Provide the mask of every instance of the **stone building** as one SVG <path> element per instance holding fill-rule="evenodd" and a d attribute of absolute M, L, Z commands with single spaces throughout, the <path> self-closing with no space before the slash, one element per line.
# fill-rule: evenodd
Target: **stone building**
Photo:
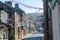
<path fill-rule="evenodd" d="M 52 36 L 53 40 L 60 40 L 60 29 L 59 31 L 60 27 L 60 0 L 51 0 L 47 3 L 50 3 L 48 4 L 51 10 L 52 21 L 52 25 L 53 37 Z"/>
<path fill-rule="evenodd" d="M 3 25 L 4 27 L 1 28 L 6 29 L 7 31 L 4 30 L 4 36 L 1 37 L 4 38 L 5 40 L 21 40 L 21 37 L 22 35 L 21 35 L 22 33 L 21 33 L 21 30 L 22 30 L 22 17 L 23 17 L 23 13 L 26 13 L 18 7 L 18 4 L 15 4 L 15 8 L 12 7 L 12 1 L 6 1 L 5 4 L 4 3 L 0 2 L 0 4 L 1 6 L 0 7 L 1 10 L 0 12 L 1 12 L 0 19 L 1 22 L 0 23 L 3 24 L 1 26 Z M 3 35 L 2 32 L 3 32 L 3 30 L 1 32 L 2 35 Z M 3 16 L 4 15 L 4 16 Z M 7 26 L 6 25 L 7 25 Z M 6 26 L 6 27 L 5 26 Z M 6 38 L 7 37 L 7 38 Z"/>
<path fill-rule="evenodd" d="M 45 40 L 60 40 L 60 32 L 59 28 L 60 30 L 60 24 L 59 26 L 60 22 L 59 20 L 60 20 L 59 16 L 60 16 L 59 10 L 60 12 L 59 7 L 60 9 L 60 0 L 43 0 L 44 2 L 44 9 L 45 21 L 45 29 L 44 27 L 45 31 Z"/>
<path fill-rule="evenodd" d="M 8 21 L 11 21 L 9 17 L 12 12 L 8 11 L 11 9 L 12 10 L 10 7 L 1 2 L 0 3 L 0 15 L 1 13 L 0 18 L 0 28 L 1 26 L 0 36 L 2 36 L 3 40 L 9 40 L 10 38 L 10 34 L 11 28 L 10 30 L 11 26 L 10 23 L 12 23 Z M 10 9 L 9 10 L 9 8 L 10 8 Z"/>

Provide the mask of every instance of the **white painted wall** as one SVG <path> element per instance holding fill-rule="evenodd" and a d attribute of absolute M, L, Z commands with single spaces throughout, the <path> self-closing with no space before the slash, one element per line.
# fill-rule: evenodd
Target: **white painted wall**
<path fill-rule="evenodd" d="M 1 13 L 1 18 L 2 22 L 7 23 L 8 19 L 8 13 L 6 11 L 2 10 Z"/>
<path fill-rule="evenodd" d="M 60 36 L 60 3 L 58 6 L 58 18 L 59 20 L 58 19 L 59 23 L 59 38 Z"/>
<path fill-rule="evenodd" d="M 53 33 L 53 40 L 60 40 L 59 28 L 59 24 L 58 17 L 58 6 L 56 2 L 56 5 L 52 11 L 52 21 Z"/>

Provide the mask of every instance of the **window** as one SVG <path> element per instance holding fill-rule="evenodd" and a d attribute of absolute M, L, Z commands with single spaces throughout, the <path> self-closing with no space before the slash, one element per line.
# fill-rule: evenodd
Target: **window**
<path fill-rule="evenodd" d="M 48 18 L 50 21 L 51 17 L 51 10 L 49 6 L 48 8 Z"/>
<path fill-rule="evenodd" d="M 11 22 L 12 18 L 11 20 L 12 16 L 10 15 L 8 15 L 8 21 L 9 25 L 12 21 Z"/>
<path fill-rule="evenodd" d="M 4 32 L 3 35 L 3 39 L 8 39 L 8 30 L 6 29 L 2 32 Z"/>

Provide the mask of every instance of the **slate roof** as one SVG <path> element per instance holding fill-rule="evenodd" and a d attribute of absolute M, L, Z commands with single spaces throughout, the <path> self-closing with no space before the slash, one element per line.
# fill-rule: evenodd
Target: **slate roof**
<path fill-rule="evenodd" d="M 0 10 L 4 10 L 9 14 L 11 14 L 15 12 L 19 12 L 17 13 L 22 17 L 24 15 L 21 15 L 25 12 L 19 8 L 16 8 L 10 7 L 0 1 Z M 0 19 L 0 24 L 4 24 L 7 25 L 8 28 L 8 24 L 3 23 Z"/>
<path fill-rule="evenodd" d="M 10 14 L 14 13 L 16 10 L 18 13 L 22 18 L 23 14 L 24 12 L 25 14 L 25 12 L 19 8 L 16 8 L 10 7 L 0 1 L 0 9 L 3 9 Z"/>
<path fill-rule="evenodd" d="M 1 5 L 0 9 L 4 10 L 10 14 L 11 14 L 15 11 L 14 10 L 13 8 L 8 6 L 0 1 L 0 7 Z"/>
<path fill-rule="evenodd" d="M 22 18 L 23 14 L 24 13 L 26 13 L 24 11 L 17 7 L 16 9 L 15 7 L 16 11 L 18 11 L 19 14 Z"/>

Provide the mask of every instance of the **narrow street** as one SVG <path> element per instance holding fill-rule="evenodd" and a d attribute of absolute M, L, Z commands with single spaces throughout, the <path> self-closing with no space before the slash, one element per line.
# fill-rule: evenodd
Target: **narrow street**
<path fill-rule="evenodd" d="M 60 0 L 0 0 L 0 40 L 60 40 Z"/>
<path fill-rule="evenodd" d="M 43 1 L 42 0 L 40 0 L 40 2 L 39 2 L 39 0 L 35 0 L 34 2 L 33 0 L 30 1 L 30 0 L 28 0 L 26 1 L 26 0 L 4 0 L 4 1 L 3 0 L 0 0 L 0 40 L 43 40 L 44 39 L 44 32 L 38 28 L 42 28 L 43 29 L 44 28 L 44 16 L 43 16 Z M 41 2 L 41 4 L 39 4 Z M 42 6 L 40 7 L 40 6 Z M 30 5 L 31 4 L 31 5 Z M 36 5 L 35 4 L 36 4 Z M 38 5 L 37 5 L 38 4 Z M 41 4 L 42 4 L 42 5 Z M 32 5 L 33 5 L 33 6 Z M 26 8 L 25 7 L 26 7 Z M 26 39 L 27 38 L 27 39 Z"/>
<path fill-rule="evenodd" d="M 29 34 L 22 38 L 22 40 L 44 40 L 44 32 L 42 31 L 35 31 L 37 32 L 32 32 L 34 33 Z"/>

